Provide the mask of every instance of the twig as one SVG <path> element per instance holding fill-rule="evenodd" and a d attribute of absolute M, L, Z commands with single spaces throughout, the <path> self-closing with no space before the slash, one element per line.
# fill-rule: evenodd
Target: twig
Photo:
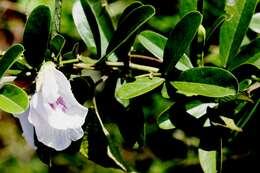
<path fill-rule="evenodd" d="M 130 63 L 129 66 L 132 69 L 143 71 L 156 73 L 160 70 L 158 68 L 142 65 L 137 64 L 133 63 Z M 74 64 L 75 69 L 76 68 L 91 69 L 95 69 L 95 68 L 94 64 L 90 64 L 78 63 L 79 64 Z M 109 61 L 105 62 L 107 66 L 114 67 L 116 70 L 119 67 L 123 67 L 124 65 L 124 63 L 122 62 L 107 62 Z"/>

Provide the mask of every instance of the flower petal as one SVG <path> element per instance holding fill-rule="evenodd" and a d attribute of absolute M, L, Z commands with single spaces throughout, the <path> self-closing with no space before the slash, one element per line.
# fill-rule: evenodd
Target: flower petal
<path fill-rule="evenodd" d="M 74 129 L 70 129 L 62 130 L 51 127 L 43 118 L 42 120 L 42 116 L 37 113 L 33 108 L 30 112 L 29 118 L 29 121 L 34 124 L 37 137 L 37 139 L 45 145 L 55 149 L 55 150 L 60 151 L 65 149 L 70 145 L 72 141 L 75 141 L 79 139 L 83 136 L 83 130 L 80 128 Z M 31 115 L 36 115 L 34 116 L 30 116 Z"/>
<path fill-rule="evenodd" d="M 26 111 L 18 115 L 13 115 L 19 119 L 22 129 L 23 133 L 23 137 L 24 136 L 26 140 L 30 145 L 33 149 L 37 149 L 37 148 L 34 144 L 34 129 L 32 124 L 30 122 L 29 124 L 28 118 L 30 109 L 29 107 Z"/>

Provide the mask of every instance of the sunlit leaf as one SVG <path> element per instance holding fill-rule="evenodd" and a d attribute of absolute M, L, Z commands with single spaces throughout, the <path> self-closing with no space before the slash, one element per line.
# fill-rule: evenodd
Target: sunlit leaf
<path fill-rule="evenodd" d="M 23 43 L 25 50 L 24 55 L 26 59 L 27 62 L 33 67 L 39 67 L 43 61 L 44 59 L 45 53 L 47 48 L 51 25 L 51 13 L 49 7 L 42 5 L 39 6 L 33 10 L 29 17 L 25 27 L 23 38 Z"/>
<path fill-rule="evenodd" d="M 163 61 L 163 53 L 167 40 L 166 36 L 165 38 L 164 36 L 152 31 L 147 30 L 142 32 L 137 37 L 140 43 L 150 52 L 156 57 L 162 61 Z M 175 66 L 178 70 L 184 71 L 188 69 L 193 68 L 192 64 L 190 61 L 189 57 L 185 54 L 183 54 L 183 55 L 179 60 Z"/>
<path fill-rule="evenodd" d="M 238 83 L 235 77 L 229 72 L 223 69 L 214 67 L 196 67 L 198 68 L 193 68 L 185 71 L 181 73 L 177 81 L 171 82 L 171 83 L 177 90 L 177 92 L 188 96 L 200 95 L 210 97 L 222 97 L 230 95 L 235 95 L 238 90 Z"/>
<path fill-rule="evenodd" d="M 220 116 L 221 120 L 223 120 L 224 124 L 219 123 L 215 122 L 212 122 L 213 125 L 220 126 L 231 129 L 232 130 L 239 132 L 242 132 L 242 129 L 238 127 L 235 123 L 233 119 L 222 116 Z"/>
<path fill-rule="evenodd" d="M 80 148 L 80 151 L 79 152 L 84 156 L 87 158 L 88 158 L 88 138 L 86 133 L 83 137 Z"/>
<path fill-rule="evenodd" d="M 207 113 L 207 108 L 210 107 L 208 108 L 213 108 L 219 105 L 217 104 L 219 103 L 201 103 L 187 110 L 187 112 L 196 118 L 199 118 Z"/>
<path fill-rule="evenodd" d="M 128 99 L 136 97 L 146 93 L 156 88 L 161 85 L 164 81 L 164 79 L 163 78 L 155 77 L 151 78 L 147 77 L 141 77 L 139 78 L 138 78 L 133 82 L 126 83 L 118 90 L 116 94 L 119 98 L 124 99 Z"/>
<path fill-rule="evenodd" d="M 221 65 L 224 67 L 235 59 L 232 59 L 235 57 L 238 52 L 240 46 L 245 35 L 250 22 L 250 20 L 255 10 L 256 5 L 258 0 L 228 0 L 225 7 L 225 10 L 227 14 L 227 18 L 225 22 L 223 24 L 220 30 L 220 53 Z"/>
<path fill-rule="evenodd" d="M 137 37 L 140 43 L 150 52 L 156 57 L 161 60 L 163 60 L 163 51 L 165 47 L 167 40 L 167 38 L 162 35 L 159 34 L 153 31 L 146 30 L 146 31 L 141 32 Z"/>
<path fill-rule="evenodd" d="M 19 44 L 15 44 L 17 45 L 14 45 L 8 49 L 4 55 L 0 60 L 0 80 L 4 74 L 13 64 L 16 60 L 20 57 L 24 50 L 23 46 Z"/>
<path fill-rule="evenodd" d="M 172 122 L 169 117 L 169 113 L 167 112 L 163 114 L 159 117 L 158 116 L 157 122 L 158 126 L 162 129 L 167 130 L 174 129 L 176 128 L 174 124 Z"/>
<path fill-rule="evenodd" d="M 249 26 L 250 29 L 257 33 L 260 33 L 260 13 L 255 13 L 252 18 Z"/>
<path fill-rule="evenodd" d="M 29 100 L 27 95 L 23 90 L 12 84 L 5 84 L 0 90 L 0 109 L 6 112 L 14 114 L 18 114 L 23 112 L 27 109 L 29 104 Z"/>
<path fill-rule="evenodd" d="M 128 99 L 122 99 L 119 97 L 118 97 L 116 93 L 117 93 L 119 89 L 124 85 L 122 84 L 121 83 L 121 79 L 118 79 L 117 82 L 115 90 L 115 96 L 116 100 L 120 103 L 125 107 L 128 107 L 130 103 L 130 100 Z"/>
<path fill-rule="evenodd" d="M 200 164 L 204 172 L 205 173 L 217 173 L 217 169 L 216 167 L 217 161 L 216 156 L 217 158 L 216 153 L 216 151 L 207 151 L 200 148 L 199 151 L 199 156 Z"/>

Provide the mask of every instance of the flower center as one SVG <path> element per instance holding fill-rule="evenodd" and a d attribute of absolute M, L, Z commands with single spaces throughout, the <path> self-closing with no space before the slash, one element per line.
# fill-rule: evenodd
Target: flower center
<path fill-rule="evenodd" d="M 49 103 L 50 107 L 54 110 L 59 109 L 63 111 L 64 112 L 66 112 L 67 108 L 67 106 L 66 106 L 64 101 L 62 97 L 61 96 L 57 98 L 56 102 L 52 103 Z"/>

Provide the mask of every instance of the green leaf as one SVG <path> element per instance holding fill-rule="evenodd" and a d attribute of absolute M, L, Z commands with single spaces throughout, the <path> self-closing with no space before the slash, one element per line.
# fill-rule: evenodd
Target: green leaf
<path fill-rule="evenodd" d="M 185 71 L 181 73 L 177 81 L 171 82 L 171 83 L 177 90 L 177 92 L 188 96 L 200 95 L 210 97 L 222 97 L 231 95 L 235 95 L 238 90 L 238 84 L 237 80 L 230 72 L 220 68 L 212 67 L 196 67 L 198 68 L 193 68 Z"/>
<path fill-rule="evenodd" d="M 190 0 L 186 0 L 182 1 L 179 1 L 180 16 L 183 16 L 192 11 L 198 10 L 197 9 L 197 1 L 199 0 L 195 0 L 189 1 Z"/>
<path fill-rule="evenodd" d="M 18 114 L 23 112 L 27 109 L 29 104 L 29 100 L 27 95 L 23 90 L 16 86 L 12 84 L 5 84 L 0 90 L 0 109 L 6 112 L 14 114 Z"/>
<path fill-rule="evenodd" d="M 77 29 L 88 48 L 92 49 L 96 48 L 97 56 L 99 58 L 102 56 L 104 56 L 108 45 L 108 43 L 112 36 L 114 32 L 114 28 L 110 17 L 107 10 L 107 4 L 105 4 L 101 1 L 89 0 L 81 0 L 81 4 L 78 2 L 75 3 L 73 10 L 73 16 Z"/>
<path fill-rule="evenodd" d="M 221 15 L 214 23 L 213 25 L 208 32 L 207 31 L 205 45 L 209 44 L 208 43 L 208 42 L 213 34 L 217 29 L 217 27 L 218 29 L 220 25 L 221 27 L 221 25 L 226 19 L 226 15 Z"/>
<path fill-rule="evenodd" d="M 226 2 L 225 10 L 228 16 L 226 20 L 223 24 L 220 30 L 220 52 L 221 66 L 226 67 L 226 65 L 233 61 L 233 59 L 236 55 L 238 52 L 240 46 L 245 35 L 256 6 L 258 0 L 232 0 Z"/>
<path fill-rule="evenodd" d="M 234 59 L 230 64 L 228 67 L 229 70 L 233 70 L 238 67 L 245 64 L 249 64 L 254 66 L 260 69 L 260 38 L 258 38 L 256 39 L 247 45 L 241 48 L 241 50 L 238 55 L 234 58 L 232 59 Z"/>
<path fill-rule="evenodd" d="M 88 138 L 86 133 L 88 132 L 85 132 L 85 134 L 82 139 L 82 141 L 80 147 L 80 151 L 79 152 L 84 156 L 87 158 L 88 158 L 88 146 L 89 148 L 88 143 Z"/>
<path fill-rule="evenodd" d="M 147 30 L 140 33 L 137 38 L 142 45 L 151 53 L 156 57 L 162 61 L 163 61 L 163 53 L 167 40 L 166 36 L 165 38 L 164 36 L 152 31 Z M 192 64 L 189 58 L 185 53 L 179 60 L 177 64 L 174 66 L 179 70 L 184 71 L 188 69 L 193 68 Z"/>
<path fill-rule="evenodd" d="M 216 103 L 202 103 L 200 102 L 196 104 L 193 107 L 189 108 L 188 107 L 187 113 L 188 113 L 196 118 L 199 118 L 206 114 L 207 112 L 208 107 L 211 108 L 217 107 L 219 105 Z"/>
<path fill-rule="evenodd" d="M 116 48 L 115 53 L 118 57 L 118 61 L 122 61 L 124 62 L 125 70 L 123 71 L 127 71 L 129 59 L 128 55 L 135 41 L 138 30 L 137 30 L 117 49 Z M 124 20 L 127 20 L 128 15 L 132 13 L 131 12 L 137 8 L 142 6 L 143 4 L 140 2 L 134 2 L 125 8 L 118 21 L 118 25 L 116 26 L 120 27 L 120 26 Z"/>
<path fill-rule="evenodd" d="M 100 31 L 98 25 L 98 23 L 96 17 L 94 13 L 94 11 L 91 7 L 89 0 L 80 0 L 83 10 L 87 19 L 88 23 L 90 27 L 89 27 L 93 35 L 94 40 L 96 48 L 97 56 L 98 58 L 101 57 L 101 38 Z"/>
<path fill-rule="evenodd" d="M 155 10 L 152 6 L 148 5 L 144 5 L 135 9 L 128 15 L 125 18 L 118 27 L 110 41 L 108 47 L 106 51 L 106 55 L 99 59 L 98 64 L 102 62 L 116 50 L 132 36 L 139 28 L 143 25 L 155 14 Z"/>
<path fill-rule="evenodd" d="M 222 116 L 220 116 L 221 120 L 225 123 L 224 124 L 216 122 L 212 122 L 212 124 L 216 126 L 220 126 L 231 129 L 232 130 L 239 132 L 242 132 L 242 129 L 238 127 L 235 123 L 233 119 Z"/>
<path fill-rule="evenodd" d="M 260 13 L 258 12 L 259 13 L 255 13 L 252 18 L 249 26 L 250 29 L 259 34 L 260 32 Z"/>
<path fill-rule="evenodd" d="M 121 80 L 119 77 L 117 80 L 115 91 L 115 97 L 118 102 L 126 108 L 130 105 L 130 100 L 128 99 L 122 99 L 118 97 L 116 93 L 117 93 L 119 89 L 124 85 L 122 83 L 121 85 Z"/>
<path fill-rule="evenodd" d="M 200 164 L 204 172 L 205 173 L 217 173 L 217 166 L 216 168 L 217 161 L 216 157 L 217 157 L 216 151 L 212 150 L 214 151 L 208 151 L 201 149 L 199 149 L 199 156 Z"/>
<path fill-rule="evenodd" d="M 187 49 L 190 44 L 195 36 L 200 25 L 202 21 L 202 15 L 198 12 L 191 12 L 182 18 L 181 20 L 175 27 L 171 32 L 165 47 L 164 51 L 163 60 L 164 58 L 163 63 L 161 67 L 161 70 L 164 75 L 166 75 L 170 74 L 177 63 Z"/>
<path fill-rule="evenodd" d="M 33 67 L 39 67 L 43 61 L 44 60 L 44 56 L 47 48 L 50 31 L 51 19 L 51 13 L 49 7 L 42 5 L 40 5 L 32 11 L 31 15 L 30 15 L 26 24 L 24 33 L 23 38 L 23 43 L 25 50 L 24 55 L 27 62 Z"/>
<path fill-rule="evenodd" d="M 50 44 L 50 48 L 53 53 L 54 53 L 56 57 L 59 57 L 63 48 L 65 44 L 65 38 L 61 35 L 58 34 L 56 35 L 51 39 Z"/>
<path fill-rule="evenodd" d="M 142 32 L 137 36 L 137 38 L 142 45 L 150 52 L 156 57 L 161 60 L 163 61 L 163 51 L 165 47 L 167 40 L 167 38 L 162 35 L 152 31 L 147 30 Z"/>
<path fill-rule="evenodd" d="M 148 77 L 139 77 L 141 78 L 137 78 L 134 82 L 125 83 L 117 92 L 116 95 L 121 99 L 128 99 L 136 97 L 146 93 L 156 88 L 161 85 L 164 81 L 165 79 L 157 77 L 150 78 Z"/>
<path fill-rule="evenodd" d="M 73 19 L 80 36 L 88 48 L 88 49 L 93 50 L 94 48 L 96 52 L 96 46 L 92 32 L 88 21 L 86 17 L 83 9 L 81 5 L 80 1 L 77 1 L 74 5 L 72 11 Z"/>
<path fill-rule="evenodd" d="M 141 2 L 136 1 L 136 2 L 131 3 L 130 5 L 125 8 L 123 12 L 120 16 L 119 21 L 118 19 L 118 24 L 117 24 L 118 26 L 121 25 L 122 22 L 126 19 L 127 19 L 127 16 L 135 9 L 143 5 Z"/>
<path fill-rule="evenodd" d="M 183 71 L 193 68 L 193 66 L 189 58 L 186 54 L 183 54 L 183 55 L 179 60 L 175 66 L 175 68 L 181 71 Z"/>
<path fill-rule="evenodd" d="M 169 112 L 167 112 L 161 115 L 161 116 L 157 118 L 157 123 L 160 128 L 166 130 L 174 129 L 176 128 L 174 124 L 172 122 L 169 117 L 169 115 L 170 117 Z"/>
<path fill-rule="evenodd" d="M 4 74 L 13 64 L 16 60 L 20 57 L 24 50 L 23 46 L 19 44 L 18 44 L 11 46 L 6 52 L 0 60 L 0 80 Z"/>

